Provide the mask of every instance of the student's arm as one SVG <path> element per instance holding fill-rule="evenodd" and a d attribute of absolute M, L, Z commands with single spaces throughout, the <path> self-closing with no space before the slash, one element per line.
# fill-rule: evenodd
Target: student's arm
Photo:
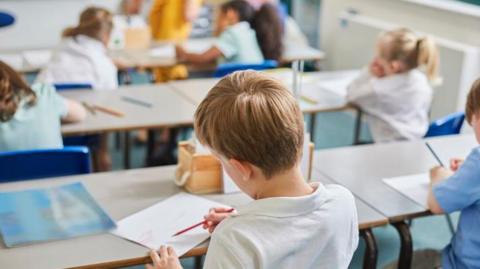
<path fill-rule="evenodd" d="M 179 61 L 191 63 L 196 64 L 205 64 L 214 62 L 217 59 L 223 55 L 221 51 L 215 46 L 213 46 L 205 52 L 200 54 L 193 53 L 189 53 L 179 46 L 176 46 L 176 56 Z"/>
<path fill-rule="evenodd" d="M 152 258 L 153 266 L 147 263 L 146 268 L 149 269 L 182 269 L 179 259 L 177 255 L 172 247 L 161 246 L 159 251 L 160 255 L 154 250 L 151 250 L 150 254 L 151 260 Z"/>
<path fill-rule="evenodd" d="M 184 8 L 183 13 L 184 11 L 184 17 L 185 21 L 189 22 L 193 22 L 197 17 L 199 13 L 200 9 L 200 1 L 198 0 L 183 0 L 184 2 Z"/>
<path fill-rule="evenodd" d="M 443 168 L 435 168 L 432 172 L 432 187 L 427 201 L 430 209 L 435 213 L 449 213 L 461 210 L 468 207 L 477 202 L 480 201 L 480 183 L 479 179 L 480 171 L 480 147 L 476 147 L 467 158 L 462 166 L 452 175 L 452 173 Z M 445 177 L 449 177 L 444 180 L 440 180 Z"/>
<path fill-rule="evenodd" d="M 363 68 L 360 72 L 359 76 L 355 79 L 352 82 L 347 88 L 347 100 L 350 102 L 356 103 L 360 105 L 369 100 L 364 100 L 374 95 L 374 91 L 373 86 L 371 82 L 372 77 L 367 68 Z"/>
<path fill-rule="evenodd" d="M 450 176 L 451 176 L 452 173 L 446 169 L 442 167 L 435 167 L 430 170 L 430 180 L 428 198 L 427 203 L 430 210 L 433 214 L 440 214 L 444 213 L 433 192 L 433 187 Z"/>
<path fill-rule="evenodd" d="M 83 121 L 86 117 L 86 111 L 84 107 L 82 105 L 75 101 L 67 99 L 64 99 L 65 105 L 67 109 L 66 116 L 65 114 L 62 118 L 62 122 L 70 123 Z"/>

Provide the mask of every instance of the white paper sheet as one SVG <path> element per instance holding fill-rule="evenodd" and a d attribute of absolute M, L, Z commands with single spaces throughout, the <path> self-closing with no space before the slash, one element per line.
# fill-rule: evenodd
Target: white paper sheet
<path fill-rule="evenodd" d="M 114 234 L 152 249 L 157 249 L 162 245 L 167 245 L 173 247 L 179 256 L 184 254 L 210 237 L 209 233 L 201 227 L 198 227 L 178 236 L 172 237 L 177 232 L 191 226 L 203 220 L 203 216 L 208 213 L 209 209 L 213 207 L 229 207 L 194 195 L 184 193 L 180 193 L 154 205 L 121 220 L 117 224 L 117 229 L 112 232 Z"/>
<path fill-rule="evenodd" d="M 52 55 L 52 51 L 50 50 L 31 50 L 27 51 L 24 51 L 22 54 L 26 62 L 32 67 L 38 67 L 40 68 L 46 65 L 49 61 Z"/>
<path fill-rule="evenodd" d="M 393 178 L 389 178 L 383 179 L 384 183 L 388 185 L 396 190 L 405 196 L 426 208 L 428 208 L 427 203 L 428 191 L 430 178 L 428 173 L 422 173 L 420 174 L 416 174 L 398 177 Z"/>
<path fill-rule="evenodd" d="M 174 58 L 176 57 L 175 48 L 173 45 L 164 45 L 166 46 L 162 46 L 150 49 L 149 54 L 151 57 L 166 58 Z"/>

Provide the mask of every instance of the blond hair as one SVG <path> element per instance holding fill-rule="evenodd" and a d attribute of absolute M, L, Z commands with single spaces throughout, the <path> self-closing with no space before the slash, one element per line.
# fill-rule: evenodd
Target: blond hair
<path fill-rule="evenodd" d="M 64 30 L 62 34 L 63 37 L 73 37 L 79 35 L 84 35 L 101 41 L 104 36 L 109 36 L 113 28 L 112 13 L 106 9 L 98 7 L 88 7 L 81 13 L 78 25 L 75 27 L 71 27 Z"/>
<path fill-rule="evenodd" d="M 468 122 L 471 123 L 473 116 L 479 112 L 480 112 L 480 79 L 477 79 L 473 84 L 471 89 L 468 95 L 466 105 L 465 111 L 466 117 Z"/>
<path fill-rule="evenodd" d="M 400 61 L 404 63 L 407 69 L 407 71 L 419 67 L 423 68 L 430 81 L 434 81 L 438 79 L 439 55 L 435 41 L 430 36 L 419 37 L 411 30 L 405 28 L 401 28 L 382 33 L 379 39 L 387 43 L 380 51 L 381 57 L 388 61 Z"/>
<path fill-rule="evenodd" d="M 248 162 L 260 168 L 267 179 L 280 172 L 293 168 L 297 164 L 302 152 L 303 138 L 303 115 L 294 97 L 281 83 L 266 75 L 253 71 L 239 71 L 223 78 L 212 88 L 195 113 L 195 121 L 194 125 L 196 136 L 201 143 L 229 159 L 235 159 Z"/>

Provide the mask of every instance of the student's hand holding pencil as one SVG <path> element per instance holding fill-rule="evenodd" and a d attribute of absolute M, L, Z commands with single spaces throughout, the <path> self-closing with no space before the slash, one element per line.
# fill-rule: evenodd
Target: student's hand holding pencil
<path fill-rule="evenodd" d="M 455 172 L 457 171 L 464 162 L 464 159 L 458 158 L 452 158 L 450 161 L 450 169 Z"/>
<path fill-rule="evenodd" d="M 213 233 L 213 232 L 218 224 L 222 221 L 228 217 L 233 214 L 235 214 L 235 211 L 231 208 L 223 208 L 217 207 L 219 208 L 212 208 L 207 215 L 204 216 L 205 221 L 203 227 L 204 229 L 208 229 L 209 233 Z"/>
<path fill-rule="evenodd" d="M 433 167 L 430 171 L 430 181 L 431 185 L 434 185 L 443 180 L 451 176 L 453 173 L 452 171 L 448 169 L 441 166 L 435 166 L 437 167 Z"/>

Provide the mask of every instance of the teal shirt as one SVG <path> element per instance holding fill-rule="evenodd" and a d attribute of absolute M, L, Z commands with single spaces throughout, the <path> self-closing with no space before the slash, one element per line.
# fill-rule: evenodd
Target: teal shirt
<path fill-rule="evenodd" d="M 222 53 L 224 57 L 219 63 L 261 63 L 264 59 L 256 37 L 255 31 L 250 26 L 249 22 L 240 22 L 231 26 L 230 26 L 223 31 L 214 44 Z"/>
<path fill-rule="evenodd" d="M 0 122 L 0 151 L 27 150 L 31 149 L 52 148 L 60 148 L 63 146 L 61 132 L 60 128 L 61 124 L 61 118 L 67 114 L 67 107 L 64 99 L 58 95 L 53 87 L 42 84 L 36 84 L 32 86 L 32 90 L 36 93 L 37 101 L 35 105 L 29 106 L 21 102 L 13 118 L 6 122 Z"/>

